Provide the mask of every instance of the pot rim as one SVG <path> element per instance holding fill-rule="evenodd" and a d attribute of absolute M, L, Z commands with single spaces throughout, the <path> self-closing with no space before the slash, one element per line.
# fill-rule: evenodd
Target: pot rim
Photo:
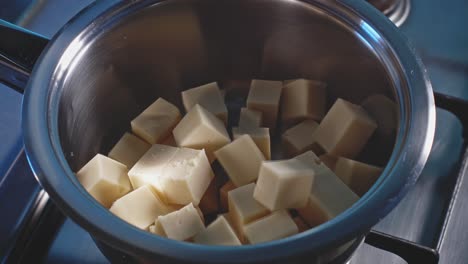
<path fill-rule="evenodd" d="M 176 241 L 156 236 L 132 226 L 115 216 L 94 200 L 78 182 L 73 172 L 69 167 L 61 148 L 58 130 L 58 111 L 60 91 L 58 82 L 66 70 L 63 66 L 66 55 L 76 55 L 77 47 L 82 48 L 87 41 L 85 31 L 90 27 L 105 23 L 151 4 L 158 4 L 165 1 L 154 0 L 126 1 L 116 4 L 115 0 L 97 1 L 82 11 L 56 34 L 44 51 L 35 66 L 28 84 L 23 101 L 22 123 L 27 157 L 35 175 L 43 187 L 62 211 L 98 239 L 125 252 L 140 256 L 151 256 L 158 255 L 189 262 L 210 263 L 230 262 L 234 263 L 271 260 L 318 250 L 337 245 L 360 235 L 369 229 L 392 210 L 408 190 L 416 181 L 429 155 L 435 131 L 435 108 L 431 85 L 422 62 L 397 28 L 383 15 L 363 0 L 290 0 L 305 5 L 312 4 L 333 13 L 347 23 L 371 45 L 384 62 L 399 66 L 388 74 L 400 82 L 401 88 L 396 90 L 400 108 L 400 125 L 393 153 L 381 176 L 370 190 L 353 206 L 335 218 L 313 229 L 290 237 L 261 244 L 238 247 L 208 246 Z"/>

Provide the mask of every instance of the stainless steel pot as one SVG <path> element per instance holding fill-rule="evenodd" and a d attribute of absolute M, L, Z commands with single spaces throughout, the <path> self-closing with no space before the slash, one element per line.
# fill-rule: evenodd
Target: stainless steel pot
<path fill-rule="evenodd" d="M 341 254 L 345 259 L 371 227 L 391 211 L 418 178 L 431 148 L 435 125 L 435 110 L 432 89 L 421 61 L 395 26 L 380 13 L 362 0 L 165 0 L 116 1 L 104 0 L 96 2 L 76 16 L 49 42 L 35 64 L 26 88 L 23 105 L 23 120 L 24 140 L 29 161 L 38 180 L 60 209 L 89 232 L 109 258 L 118 259 L 125 255 L 125 261 L 206 263 L 325 262 Z M 396 137 L 391 139 L 393 150 L 382 175 L 370 190 L 352 207 L 331 221 L 298 235 L 267 243 L 240 247 L 213 247 L 174 241 L 152 235 L 127 224 L 98 204 L 81 186 L 73 173 L 98 152 L 106 153 L 124 131 L 129 129 L 129 121 L 160 95 L 181 107 L 180 92 L 195 85 L 220 80 L 234 99 L 244 91 L 243 83 L 231 81 L 258 78 L 281 80 L 299 77 L 322 80 L 329 84 L 329 105 L 339 96 L 358 104 L 367 96 L 377 93 L 393 98 L 398 105 L 399 123 Z M 28 67 L 35 63 L 34 50 L 26 49 L 19 53 L 17 44 L 6 42 L 0 70 L 5 81 L 20 89 L 27 77 Z M 23 33 L 11 30 L 11 25 L 3 25 L 2 30 L 24 37 Z M 44 42 L 38 42 L 37 49 L 42 49 Z"/>

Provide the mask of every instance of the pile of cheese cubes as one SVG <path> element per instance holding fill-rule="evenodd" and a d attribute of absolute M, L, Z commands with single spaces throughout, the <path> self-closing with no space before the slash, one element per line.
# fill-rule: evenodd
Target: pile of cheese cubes
<path fill-rule="evenodd" d="M 167 238 L 211 245 L 235 245 L 260 243 L 286 237 L 308 229 L 330 220 L 351 206 L 369 189 L 381 172 L 381 168 L 353 160 L 360 153 L 375 130 L 379 127 L 392 131 L 396 127 L 385 122 L 378 126 L 379 111 L 368 113 L 360 106 L 338 98 L 326 112 L 326 85 L 320 82 L 303 79 L 286 81 L 252 80 L 246 101 L 246 106 L 239 109 L 240 116 L 236 127 L 228 126 L 228 113 L 223 92 L 214 82 L 184 91 L 181 96 L 186 113 L 182 118 L 181 110 L 161 97 L 131 121 L 132 134 L 126 132 L 107 155 L 98 154 L 77 172 L 77 177 L 87 191 L 99 202 L 117 216 L 136 227 Z M 270 134 L 282 133 L 278 160 L 272 161 Z M 366 99 L 367 105 L 387 104 L 395 109 L 395 103 L 381 95 Z"/>

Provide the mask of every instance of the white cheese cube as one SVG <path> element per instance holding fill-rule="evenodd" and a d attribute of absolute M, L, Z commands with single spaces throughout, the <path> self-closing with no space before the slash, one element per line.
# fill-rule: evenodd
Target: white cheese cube
<path fill-rule="evenodd" d="M 241 186 L 254 181 L 257 179 L 261 163 L 265 159 L 262 153 L 249 135 L 243 135 L 229 144 L 221 148 L 214 153 L 216 157 L 227 173 L 232 182 L 237 186 Z"/>
<path fill-rule="evenodd" d="M 241 136 L 246 134 L 250 136 L 257 146 L 262 152 L 265 158 L 265 159 L 270 160 L 271 158 L 271 154 L 270 137 L 269 128 L 255 127 L 257 128 L 251 127 L 252 128 L 240 127 L 233 127 L 232 130 L 234 140 L 239 138 Z"/>
<path fill-rule="evenodd" d="M 244 241 L 243 230 L 244 225 L 249 223 L 268 214 L 269 213 L 268 209 L 256 201 L 253 197 L 255 186 L 255 182 L 247 185 L 242 186 L 228 192 L 229 217 L 238 235 L 242 241 Z"/>
<path fill-rule="evenodd" d="M 302 121 L 308 119 L 321 120 L 325 114 L 326 94 L 326 84 L 321 82 L 303 79 L 299 79 L 286 84 L 283 88 L 281 97 L 282 99 L 282 118 L 283 124 L 294 124 Z"/>
<path fill-rule="evenodd" d="M 217 213 L 219 208 L 218 189 L 216 183 L 216 179 L 213 179 L 204 193 L 200 201 L 199 206 L 204 215 L 213 214 L 213 213 Z"/>
<path fill-rule="evenodd" d="M 84 166 L 76 173 L 77 178 L 83 186 L 89 193 L 93 197 L 106 208 L 109 208 L 114 201 L 132 190 L 130 182 L 127 175 L 127 167 L 123 164 L 100 154 L 97 154 Z"/>
<path fill-rule="evenodd" d="M 224 246 L 242 245 L 238 238 L 236 234 L 228 222 L 224 217 L 225 216 L 220 215 L 220 216 L 208 226 L 194 237 L 194 242 L 199 244 L 214 245 L 226 245 Z"/>
<path fill-rule="evenodd" d="M 289 214 L 286 210 L 281 210 L 275 212 L 256 221 L 245 226 L 244 228 L 244 232 L 248 242 L 254 244 L 270 241 L 287 237 L 298 233 L 298 228 L 293 220 Z"/>
<path fill-rule="evenodd" d="M 220 205 L 223 212 L 227 212 L 228 210 L 228 192 L 236 188 L 237 188 L 233 183 L 233 182 L 229 180 L 229 181 L 224 184 L 220 189 Z"/>
<path fill-rule="evenodd" d="M 170 133 L 172 129 L 179 121 L 181 117 L 179 109 L 175 106 L 162 98 L 159 98 L 139 115 L 131 121 L 132 132 L 151 144 L 155 144 L 166 138 Z"/>
<path fill-rule="evenodd" d="M 177 211 L 164 215 L 158 217 L 157 224 L 160 225 L 167 237 L 173 239 L 181 241 L 186 240 L 191 238 L 204 229 L 204 224 L 196 208 L 191 203 Z"/>
<path fill-rule="evenodd" d="M 300 232 L 303 232 L 311 228 L 304 222 L 304 220 L 299 216 L 297 216 L 293 218 L 293 220 L 298 228 L 299 233 Z"/>
<path fill-rule="evenodd" d="M 314 133 L 319 125 L 316 121 L 312 120 L 306 120 L 287 130 L 283 133 L 282 138 L 283 153 L 285 157 L 292 157 L 300 154 L 308 150 L 313 150 L 315 153 L 319 147 L 315 140 Z"/>
<path fill-rule="evenodd" d="M 204 150 L 197 150 L 185 148 L 179 148 L 175 155 L 167 162 L 162 171 L 160 185 L 163 193 L 168 203 L 186 205 L 184 204 L 192 203 L 197 206 L 214 176 L 211 167 Z"/>
<path fill-rule="evenodd" d="M 297 209 L 302 218 L 312 227 L 322 223 L 336 216 L 350 207 L 360 198 L 328 168 L 320 160 L 312 151 L 309 151 L 296 157 L 297 160 L 314 170 L 315 174 L 314 181 L 309 198 L 308 204 L 304 207 Z"/>
<path fill-rule="evenodd" d="M 174 138 L 178 146 L 197 149 L 205 149 L 208 158 L 210 162 L 215 160 L 213 153 L 215 151 L 227 144 L 231 141 L 222 121 L 217 118 L 212 114 L 199 105 L 195 105 L 191 109 L 184 117 L 174 129 L 173 132 Z"/>
<path fill-rule="evenodd" d="M 239 127 L 244 128 L 257 128 L 261 126 L 262 122 L 262 112 L 250 109 L 243 107 L 245 108 L 241 108 L 239 122 Z"/>
<path fill-rule="evenodd" d="M 267 127 L 272 128 L 276 127 L 277 118 L 281 94 L 283 83 L 280 81 L 256 80 L 252 80 L 250 89 L 247 100 L 247 106 L 249 109 L 256 110 L 262 112 L 262 118 L 263 126 Z"/>
<path fill-rule="evenodd" d="M 386 137 L 393 137 L 396 132 L 398 124 L 398 107 L 396 103 L 387 97 L 380 94 L 375 94 L 377 95 L 372 95 L 365 99 L 361 104 L 368 114 L 375 120 L 378 125 L 376 132 Z"/>
<path fill-rule="evenodd" d="M 125 133 L 122 137 L 112 149 L 107 156 L 126 165 L 128 169 L 131 169 L 133 166 L 143 155 L 151 146 L 151 145 L 135 136 L 129 133 Z"/>
<path fill-rule="evenodd" d="M 162 199 L 166 200 L 165 197 L 164 191 L 161 184 L 161 179 L 164 166 L 171 160 L 178 150 L 178 148 L 164 145 L 155 144 L 148 150 L 132 168 L 128 173 L 131 182 L 134 189 L 138 188 L 147 184 L 152 186 L 155 189 Z"/>
<path fill-rule="evenodd" d="M 129 193 L 115 201 L 111 206 L 110 211 L 117 216 L 129 223 L 141 229 L 146 229 L 155 222 L 154 221 L 158 216 L 168 214 L 168 207 L 161 201 L 156 193 L 154 193 L 151 186 L 145 185 Z"/>
<path fill-rule="evenodd" d="M 336 175 L 356 193 L 360 196 L 364 195 L 372 186 L 375 182 L 382 172 L 382 168 L 346 158 L 341 157 L 336 161 L 335 171 Z"/>
<path fill-rule="evenodd" d="M 190 89 L 182 92 L 182 100 L 186 111 L 189 112 L 194 105 L 198 104 L 216 116 L 220 119 L 226 124 L 227 122 L 227 109 L 224 100 L 217 83 L 213 82 L 207 84 Z"/>
<path fill-rule="evenodd" d="M 256 200 L 271 211 L 273 211 L 290 208 L 297 208 L 304 207 L 307 203 L 308 198 L 312 187 L 314 176 L 314 170 L 295 159 L 289 160 L 263 162 L 260 169 L 259 175 L 253 196 Z"/>
<path fill-rule="evenodd" d="M 198 205 L 203 194 L 214 176 L 204 151 L 185 148 L 178 148 L 164 145 L 154 144 L 143 156 L 128 173 L 133 186 L 135 188 L 148 184 L 154 187 L 158 194 L 168 203 L 181 204 L 185 205 L 191 202 Z"/>
<path fill-rule="evenodd" d="M 376 122 L 359 106 L 353 104 L 342 99 L 337 99 L 336 101 L 324 118 L 315 132 L 314 135 L 316 142 L 328 153 L 335 156 L 340 156 L 352 158 L 359 154 L 377 127 Z"/>

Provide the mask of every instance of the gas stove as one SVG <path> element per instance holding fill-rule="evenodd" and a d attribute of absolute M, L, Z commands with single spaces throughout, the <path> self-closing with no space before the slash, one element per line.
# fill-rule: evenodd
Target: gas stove
<path fill-rule="evenodd" d="M 467 246 L 468 238 L 468 206 L 464 203 L 468 198 L 468 159 L 463 138 L 463 128 L 461 122 L 451 113 L 437 108 L 436 135 L 429 160 L 417 184 L 394 210 L 377 225 L 354 254 L 349 263 L 386 263 L 466 263 L 468 256 Z M 21 95 L 0 83 L 0 195 L 2 218 L 0 225 L 0 258 L 2 263 L 108 263 L 87 233 L 72 221 L 61 214 L 49 200 L 47 194 L 41 190 L 28 166 L 24 152 L 20 125 Z M 457 98 L 468 99 L 468 35 L 464 26 L 468 24 L 468 2 L 464 0 L 441 1 L 437 0 L 369 0 L 396 23 L 412 43 L 427 67 L 434 91 Z M 88 0 L 62 1 L 58 0 L 26 0 L 0 3 L 0 18 L 27 28 L 49 38 L 76 13 L 93 1 Z"/>

